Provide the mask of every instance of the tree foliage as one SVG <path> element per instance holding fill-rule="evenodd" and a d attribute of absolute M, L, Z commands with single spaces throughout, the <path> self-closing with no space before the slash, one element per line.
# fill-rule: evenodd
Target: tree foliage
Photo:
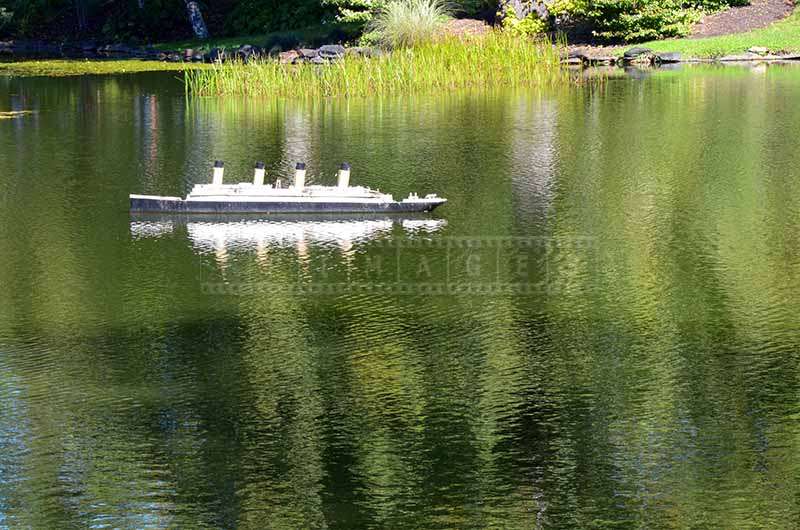
<path fill-rule="evenodd" d="M 339 22 L 358 23 L 366 23 L 370 21 L 375 11 L 383 7 L 385 2 L 381 0 L 320 0 L 327 13 Z"/>
<path fill-rule="evenodd" d="M 628 41 L 632 42 L 669 37 L 685 36 L 704 13 L 711 12 L 730 6 L 747 4 L 749 0 L 556 0 L 548 4 L 551 16 L 561 17 L 582 22 L 591 29 L 594 35 L 603 39 Z"/>
<path fill-rule="evenodd" d="M 280 0 L 243 0 L 236 2 L 227 15 L 219 14 L 224 17 L 223 30 L 226 34 L 232 35 L 241 34 L 252 34 L 301 28 L 319 23 L 324 13 L 323 6 L 317 1 L 300 0 L 293 2 L 288 2 Z"/>
<path fill-rule="evenodd" d="M 89 38 L 103 40 L 125 40 L 139 42 L 171 40 L 192 36 L 186 13 L 185 0 L 0 0 L 0 37 L 46 38 L 55 39 Z M 550 17 L 544 16 L 537 10 L 536 20 L 522 16 L 506 24 L 526 34 L 565 22 L 582 24 L 602 39 L 633 41 L 685 35 L 702 14 L 733 5 L 745 4 L 748 0 L 455 0 L 448 3 L 448 7 L 458 16 L 491 17 L 497 10 L 502 18 L 510 1 L 516 4 L 545 6 Z M 289 30 L 322 25 L 348 24 L 356 28 L 365 27 L 388 0 L 298 0 L 291 2 L 280 0 L 206 0 L 199 3 L 212 36 L 247 35 Z"/>
<path fill-rule="evenodd" d="M 53 38 L 66 39 L 80 37 L 126 40 L 155 40 L 171 36 L 188 34 L 191 30 L 187 22 L 185 3 L 181 0 L 0 0 L 0 8 L 11 14 L 4 32 L 18 37 L 35 38 Z M 0 32 L 4 28 L 0 22 Z"/>

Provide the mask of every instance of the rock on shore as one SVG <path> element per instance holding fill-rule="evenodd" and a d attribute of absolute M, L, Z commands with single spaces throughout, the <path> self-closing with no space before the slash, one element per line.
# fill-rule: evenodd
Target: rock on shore
<path fill-rule="evenodd" d="M 635 47 L 625 50 L 621 56 L 609 55 L 608 48 L 576 47 L 562 57 L 561 63 L 566 66 L 585 66 L 630 65 L 657 66 L 684 63 L 711 62 L 729 63 L 746 62 L 761 62 L 800 61 L 800 53 L 774 53 L 765 47 L 752 47 L 745 53 L 728 55 L 716 58 L 702 59 L 684 56 L 679 52 L 657 52 L 645 47 Z"/>
<path fill-rule="evenodd" d="M 328 44 L 315 49 L 301 48 L 283 51 L 279 46 L 269 50 L 256 45 L 246 44 L 232 48 L 215 48 L 206 53 L 190 48 L 178 51 L 160 50 L 149 47 L 133 47 L 122 44 L 98 44 L 93 42 L 53 43 L 41 41 L 11 41 L 0 41 L 0 54 L 49 58 L 132 58 L 176 62 L 196 62 L 221 63 L 231 60 L 246 62 L 267 57 L 272 57 L 284 64 L 327 64 L 338 61 L 349 55 L 372 57 L 380 54 L 376 49 L 360 47 L 349 48 L 336 44 Z"/>

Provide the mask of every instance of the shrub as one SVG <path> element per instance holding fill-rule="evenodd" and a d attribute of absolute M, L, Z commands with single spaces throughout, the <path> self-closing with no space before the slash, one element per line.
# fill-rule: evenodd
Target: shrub
<path fill-rule="evenodd" d="M 381 39 L 379 34 L 375 31 L 367 31 L 362 34 L 358 40 L 358 45 L 361 46 L 370 47 L 375 46 L 379 44 Z"/>
<path fill-rule="evenodd" d="M 250 35 L 266 32 L 292 30 L 317 23 L 324 12 L 317 1 L 301 0 L 293 2 L 287 2 L 279 0 L 240 0 L 232 4 L 230 11 L 225 11 L 224 26 L 226 33 L 233 35 Z M 208 10 L 208 17 L 213 16 L 214 10 Z"/>
<path fill-rule="evenodd" d="M 528 37 L 543 34 L 548 28 L 548 23 L 542 19 L 534 12 L 522 19 L 517 18 L 516 13 L 511 6 L 507 7 L 502 19 L 502 28 L 506 31 L 519 36 Z"/>
<path fill-rule="evenodd" d="M 264 43 L 264 47 L 267 51 L 277 47 L 283 50 L 290 50 L 297 47 L 303 43 L 303 37 L 297 32 L 286 31 L 288 32 L 273 33 L 268 36 Z"/>
<path fill-rule="evenodd" d="M 336 22 L 366 24 L 371 20 L 374 12 L 379 9 L 383 3 L 382 0 L 322 0 L 321 4 L 327 10 L 329 14 Z"/>
<path fill-rule="evenodd" d="M 474 18 L 491 19 L 497 8 L 498 4 L 497 0 L 454 0 L 451 4 L 454 12 L 460 16 L 464 16 L 470 18 Z"/>
<path fill-rule="evenodd" d="M 450 8 L 441 0 L 391 0 L 380 8 L 368 27 L 372 31 L 378 34 L 380 42 L 389 47 L 406 47 L 434 40 L 439 35 L 442 24 L 450 17 Z"/>
<path fill-rule="evenodd" d="M 685 8 L 681 0 L 595 0 L 586 3 L 584 14 L 594 28 L 594 34 L 602 38 L 612 40 L 639 41 L 669 37 L 676 37 L 686 35 L 693 24 L 699 20 L 702 12 L 691 7 Z"/>
<path fill-rule="evenodd" d="M 551 16 L 566 16 L 574 20 L 582 20 L 593 30 L 593 34 L 602 39 L 633 42 L 670 37 L 679 37 L 688 34 L 693 24 L 697 22 L 705 12 L 712 12 L 733 5 L 746 5 L 749 0 L 575 0 L 555 0 L 547 3 Z"/>

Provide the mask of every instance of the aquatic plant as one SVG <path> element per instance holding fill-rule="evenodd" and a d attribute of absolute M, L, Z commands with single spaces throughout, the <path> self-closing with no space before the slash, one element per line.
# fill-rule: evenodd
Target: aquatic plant
<path fill-rule="evenodd" d="M 209 66 L 201 63 L 178 63 L 154 61 L 148 61 L 133 59 L 129 60 L 50 60 L 35 61 L 0 62 L 0 76 L 7 75 L 20 77 L 43 76 L 62 77 L 66 76 L 87 75 L 118 74 L 157 71 L 183 71 L 189 69 L 201 69 Z"/>
<path fill-rule="evenodd" d="M 357 97 L 380 93 L 411 93 L 474 87 L 529 86 L 561 85 L 570 82 L 569 74 L 559 66 L 560 48 L 545 40 L 538 41 L 517 38 L 502 32 L 493 32 L 481 37 L 445 37 L 436 41 L 425 42 L 376 57 L 347 56 L 341 61 L 319 66 L 304 64 L 297 65 L 281 64 L 273 60 L 264 60 L 247 64 L 232 62 L 184 73 L 186 93 L 198 96 L 242 95 L 251 96 L 314 97 L 334 96 Z"/>
<path fill-rule="evenodd" d="M 29 115 L 34 112 L 26 110 L 24 111 L 0 111 L 0 120 L 7 119 L 11 119 L 24 116 Z"/>

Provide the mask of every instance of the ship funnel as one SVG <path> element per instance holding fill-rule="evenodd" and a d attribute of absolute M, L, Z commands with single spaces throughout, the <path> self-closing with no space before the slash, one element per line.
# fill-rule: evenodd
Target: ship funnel
<path fill-rule="evenodd" d="M 214 164 L 212 185 L 223 185 L 224 167 L 224 162 L 217 160 Z"/>
<path fill-rule="evenodd" d="M 301 190 L 305 187 L 306 170 L 306 166 L 304 162 L 299 162 L 296 164 L 296 168 L 294 180 L 294 186 L 297 190 Z"/>
<path fill-rule="evenodd" d="M 345 162 L 341 164 L 338 174 L 338 188 L 345 188 L 349 187 L 349 183 L 350 171 L 351 167 L 349 163 Z"/>
<path fill-rule="evenodd" d="M 254 182 L 253 182 L 255 186 L 264 186 L 265 169 L 265 165 L 263 161 L 259 161 L 255 163 L 254 178 Z"/>

